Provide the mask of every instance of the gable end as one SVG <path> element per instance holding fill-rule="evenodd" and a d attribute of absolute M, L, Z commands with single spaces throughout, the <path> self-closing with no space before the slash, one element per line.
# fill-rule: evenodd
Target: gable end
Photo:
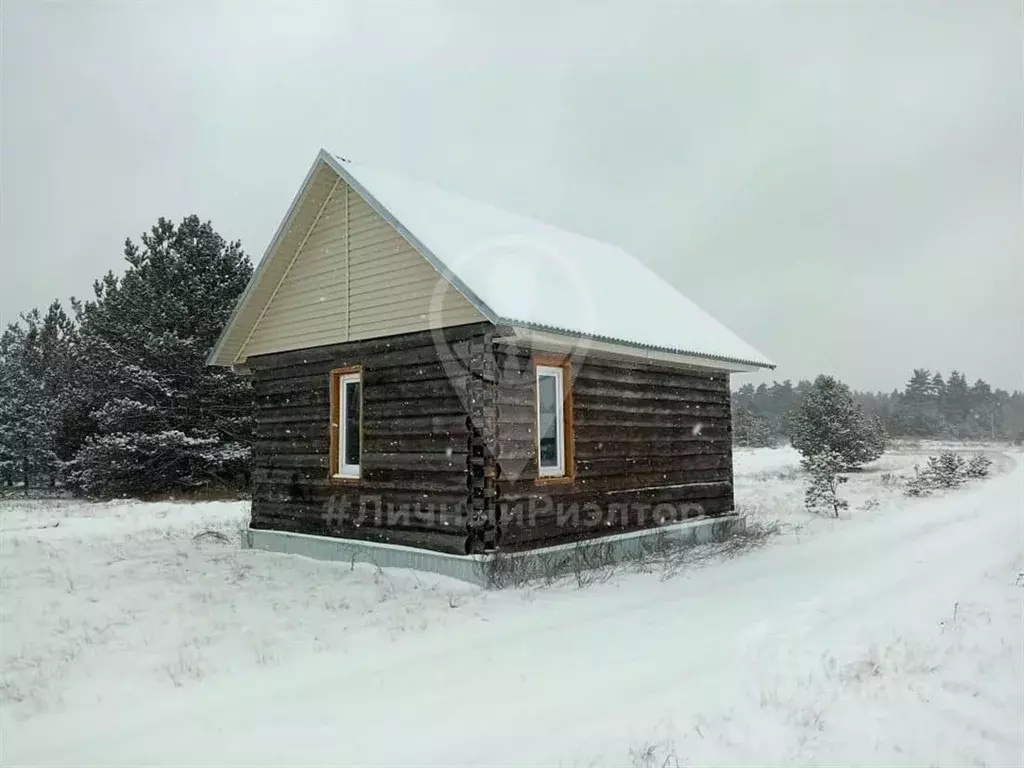
<path fill-rule="evenodd" d="M 240 364 L 251 356 L 401 334 L 477 322 L 487 318 L 455 288 L 409 240 L 333 168 L 320 157 L 252 281 L 209 361 L 214 364 L 227 365 Z"/>

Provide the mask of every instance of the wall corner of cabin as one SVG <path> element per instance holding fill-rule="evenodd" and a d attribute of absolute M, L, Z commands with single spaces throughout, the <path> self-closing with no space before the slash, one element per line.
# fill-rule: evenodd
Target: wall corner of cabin
<path fill-rule="evenodd" d="M 469 551 L 491 551 L 501 543 L 501 522 L 497 513 L 497 491 L 496 458 L 498 454 L 497 435 L 497 363 L 494 351 L 494 325 L 488 322 L 482 326 L 482 334 L 470 341 L 467 392 L 468 424 L 469 428 L 467 470 Z"/>

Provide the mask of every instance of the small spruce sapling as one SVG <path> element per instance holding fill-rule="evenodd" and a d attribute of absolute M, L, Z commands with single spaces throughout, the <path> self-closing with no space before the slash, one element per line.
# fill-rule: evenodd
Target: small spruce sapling
<path fill-rule="evenodd" d="M 914 477 L 910 478 L 907 483 L 904 492 L 906 496 L 913 497 L 919 497 L 928 495 L 932 489 L 929 477 L 926 473 L 921 471 L 919 467 L 914 466 Z"/>
<path fill-rule="evenodd" d="M 962 456 L 952 451 L 944 451 L 937 457 L 929 457 L 924 472 L 932 482 L 935 488 L 955 488 L 961 485 L 965 478 L 966 463 Z"/>
<path fill-rule="evenodd" d="M 979 479 L 987 477 L 992 463 L 989 458 L 981 454 L 977 455 L 966 461 L 961 455 L 951 451 L 946 451 L 937 456 L 928 457 L 925 469 L 915 468 L 915 476 L 908 481 L 905 491 L 906 496 L 924 496 L 937 489 L 955 489 L 969 479 Z"/>
<path fill-rule="evenodd" d="M 979 454 L 972 457 L 968 462 L 964 471 L 967 478 L 974 479 L 981 479 L 988 476 L 992 462 L 988 457 L 983 454 Z"/>
<path fill-rule="evenodd" d="M 830 510 L 834 517 L 838 518 L 840 510 L 848 508 L 849 502 L 838 495 L 838 486 L 849 479 L 841 474 L 846 462 L 840 453 L 826 447 L 819 452 L 805 458 L 802 463 L 809 476 L 809 484 L 805 493 L 805 506 L 810 510 Z"/>

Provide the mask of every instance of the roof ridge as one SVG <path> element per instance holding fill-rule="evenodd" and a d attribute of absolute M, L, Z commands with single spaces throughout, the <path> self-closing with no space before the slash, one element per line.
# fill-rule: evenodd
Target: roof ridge
<path fill-rule="evenodd" d="M 612 241 L 578 231 L 528 213 L 504 208 L 486 200 L 474 197 L 459 191 L 451 190 L 441 186 L 434 182 L 403 174 L 391 168 L 376 166 L 343 157 L 333 153 L 328 153 L 335 159 L 355 168 L 362 168 L 390 175 L 407 183 L 425 187 L 447 196 L 460 198 L 466 202 L 481 206 L 485 206 L 506 215 L 522 218 L 541 225 L 603 245 L 614 247 L 624 250 L 622 246 Z"/>

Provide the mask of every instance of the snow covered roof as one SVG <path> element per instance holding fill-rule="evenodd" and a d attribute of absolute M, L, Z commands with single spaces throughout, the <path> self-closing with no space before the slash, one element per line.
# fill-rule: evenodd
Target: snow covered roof
<path fill-rule="evenodd" d="M 493 323 L 569 334 L 686 355 L 772 368 L 774 364 L 638 260 L 618 247 L 379 169 L 369 167 L 323 153 L 333 167 L 381 212 Z"/>
<path fill-rule="evenodd" d="M 319 169 L 330 168 L 384 218 L 488 320 L 497 325 L 570 337 L 584 337 L 630 352 L 667 353 L 675 359 L 733 364 L 736 370 L 775 366 L 765 356 L 750 346 L 637 259 L 618 247 L 382 170 L 355 163 L 321 150 L 290 210 L 278 230 L 209 359 L 212 364 L 230 364 L 244 342 L 245 328 L 256 324 L 260 312 L 257 285 L 272 279 L 274 257 Z"/>

